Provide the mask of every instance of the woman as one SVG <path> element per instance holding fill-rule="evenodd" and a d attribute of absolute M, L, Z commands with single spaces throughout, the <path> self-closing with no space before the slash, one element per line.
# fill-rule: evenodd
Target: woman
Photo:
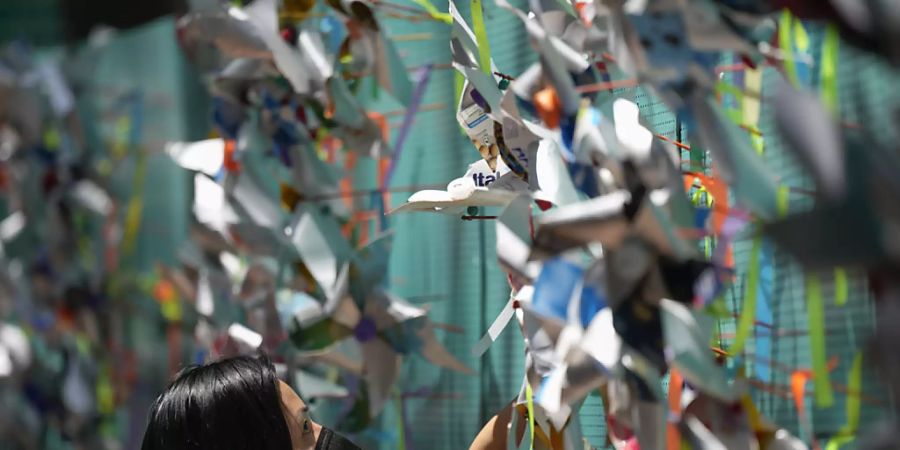
<path fill-rule="evenodd" d="M 295 392 L 286 384 L 277 379 L 274 368 L 264 356 L 228 359 L 184 370 L 151 407 L 148 424 L 141 450 L 361 450 L 355 444 L 310 420 L 308 408 Z"/>

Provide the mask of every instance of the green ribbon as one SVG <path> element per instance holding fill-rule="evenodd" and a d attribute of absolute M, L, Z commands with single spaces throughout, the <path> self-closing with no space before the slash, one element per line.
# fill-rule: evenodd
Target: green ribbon
<path fill-rule="evenodd" d="M 776 203 L 779 216 L 783 217 L 788 214 L 789 208 L 789 196 L 790 192 L 789 187 L 784 185 L 779 185 L 777 192 Z"/>
<path fill-rule="evenodd" d="M 745 96 L 744 91 L 739 87 L 721 80 L 716 82 L 714 87 L 717 93 L 722 94 L 726 94 L 734 96 L 738 100 L 736 101 L 742 102 Z"/>
<path fill-rule="evenodd" d="M 805 279 L 811 352 L 814 380 L 814 389 L 816 406 L 820 408 L 830 407 L 834 401 L 827 366 L 825 346 L 824 319 L 824 307 L 821 290 L 821 284 L 817 276 L 813 274 L 807 274 Z"/>
<path fill-rule="evenodd" d="M 441 12 L 428 0 L 413 0 L 413 2 L 423 7 L 429 14 L 433 18 L 439 21 L 443 22 L 447 24 L 452 24 L 452 16 L 448 13 Z"/>
<path fill-rule="evenodd" d="M 791 37 L 792 31 L 793 17 L 788 9 L 784 9 L 779 20 L 778 31 L 779 46 L 783 54 L 783 62 L 785 71 L 788 78 L 792 84 L 797 85 L 799 81 L 797 74 L 794 58 L 793 46 Z"/>
<path fill-rule="evenodd" d="M 757 288 L 759 282 L 760 272 L 760 258 L 762 246 L 762 236 L 757 236 L 753 240 L 750 256 L 744 295 L 744 299 L 733 346 L 732 346 L 729 353 L 736 354 L 740 353 L 753 326 L 756 314 Z"/>
<path fill-rule="evenodd" d="M 855 436 L 847 436 L 837 435 L 828 440 L 826 445 L 825 450 L 839 450 L 843 446 L 855 439 Z"/>
<path fill-rule="evenodd" d="M 820 408 L 827 408 L 835 402 L 831 392 L 831 382 L 828 377 L 828 364 L 825 353 L 825 309 L 822 299 L 822 284 L 817 276 L 813 274 L 806 274 L 806 305 L 809 322 L 809 341 L 812 354 L 813 376 L 813 386 L 816 397 L 816 405 Z M 790 197 L 790 189 L 783 185 L 778 187 L 776 202 L 778 206 L 778 215 L 784 217 L 788 212 Z"/>
<path fill-rule="evenodd" d="M 726 116 L 734 123 L 739 125 L 743 124 L 743 111 L 740 109 L 729 108 L 724 110 Z"/>
<path fill-rule="evenodd" d="M 827 443 L 825 450 L 836 450 L 855 439 L 855 434 L 858 428 L 860 416 L 861 396 L 862 352 L 857 351 L 852 364 L 851 369 L 848 375 L 848 395 L 846 401 L 846 409 L 847 423 Z"/>
<path fill-rule="evenodd" d="M 835 114 L 839 114 L 839 101 L 837 85 L 837 65 L 840 39 L 837 29 L 834 25 L 828 25 L 825 30 L 820 66 L 820 79 L 822 100 L 828 109 Z"/>
<path fill-rule="evenodd" d="M 398 424 L 397 428 L 398 438 L 398 443 L 397 450 L 406 450 L 405 433 L 405 418 L 404 413 L 403 400 L 402 396 L 399 392 L 395 392 L 395 399 L 397 407 Z"/>
<path fill-rule="evenodd" d="M 828 25 L 825 30 L 820 63 L 820 88 L 822 101 L 831 113 L 838 117 L 840 114 L 838 88 L 837 66 L 840 43 L 839 33 L 835 25 Z M 835 303 L 840 306 L 846 304 L 849 294 L 847 274 L 845 269 L 838 267 L 834 272 Z"/>
<path fill-rule="evenodd" d="M 753 239 L 745 288 L 743 305 L 735 335 L 735 342 L 731 349 L 733 354 L 740 353 L 745 344 L 750 332 L 753 328 L 756 316 L 758 288 L 760 276 L 760 263 L 763 239 L 760 235 Z M 746 121 L 749 125 L 754 127 L 758 125 L 759 117 L 747 117 L 743 108 L 746 98 L 743 92 L 739 87 L 719 81 L 716 85 L 717 89 L 734 95 L 742 105 L 741 110 L 736 110 L 734 120 L 738 123 Z M 778 214 L 783 215 L 787 213 L 787 190 L 780 185 L 776 191 L 776 202 Z M 764 150 L 764 142 L 761 137 L 753 142 L 754 150 L 761 156 Z M 749 85 L 745 86 L 750 90 L 761 91 L 761 85 Z"/>
<path fill-rule="evenodd" d="M 457 108 L 460 104 L 461 97 L 462 97 L 465 80 L 464 76 L 459 71 L 454 71 L 454 97 L 455 99 L 454 108 Z M 466 130 L 460 124 L 459 129 L 463 136 L 467 136 Z"/>
<path fill-rule="evenodd" d="M 492 75 L 490 56 L 490 47 L 484 21 L 484 18 L 481 0 L 471 0 L 471 11 L 473 22 L 473 30 L 478 48 L 480 66 L 485 73 Z"/>
<path fill-rule="evenodd" d="M 801 81 L 798 76 L 796 66 L 796 56 L 795 47 L 799 52 L 804 53 L 808 51 L 810 44 L 810 40 L 809 36 L 800 20 L 795 20 L 789 10 L 784 9 L 779 20 L 778 30 L 779 46 L 783 54 L 783 58 L 784 68 L 787 76 L 793 85 L 798 86 Z"/>
<path fill-rule="evenodd" d="M 836 305 L 841 306 L 846 305 L 849 295 L 849 288 L 848 277 L 845 269 L 839 267 L 834 269 L 834 281 L 835 301 Z"/>

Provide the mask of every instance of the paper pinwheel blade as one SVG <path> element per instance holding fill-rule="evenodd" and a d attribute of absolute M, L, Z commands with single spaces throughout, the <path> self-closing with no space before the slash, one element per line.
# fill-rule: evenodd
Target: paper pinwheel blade
<path fill-rule="evenodd" d="M 716 363 L 709 348 L 710 334 L 704 333 L 704 329 L 698 321 L 697 314 L 681 303 L 666 299 L 662 299 L 660 305 L 662 316 L 663 335 L 666 343 L 667 354 L 672 358 L 673 365 L 678 368 L 687 381 L 701 390 L 724 401 L 736 401 L 736 389 L 728 383 L 725 373 Z"/>
<path fill-rule="evenodd" d="M 228 58 L 246 58 L 271 59 L 271 52 L 257 30 L 249 21 L 240 19 L 224 11 L 215 12 L 199 12 L 191 13 L 179 19 L 177 25 L 179 42 L 189 56 L 196 55 L 207 46 L 213 46 Z"/>
<path fill-rule="evenodd" d="M 477 189 L 473 188 L 470 192 L 462 194 L 445 191 L 430 190 L 420 191 L 410 196 L 406 203 L 393 210 L 389 214 L 411 211 L 432 211 L 448 213 L 454 213 L 470 206 L 486 207 L 493 206 L 505 206 L 516 197 L 517 193 L 503 190 Z M 470 183 L 469 179 L 460 179 L 460 183 Z"/>
<path fill-rule="evenodd" d="M 177 164 L 186 169 L 203 173 L 212 177 L 216 176 L 222 168 L 224 159 L 225 143 L 223 139 L 210 139 L 206 140 L 193 142 L 171 142 L 167 144 L 165 150 Z"/>
<path fill-rule="evenodd" d="M 816 191 L 825 201 L 834 202 L 841 200 L 846 192 L 843 141 L 839 127 L 819 99 L 811 93 L 800 91 L 792 87 L 786 82 L 779 83 L 778 92 L 773 101 L 776 124 L 792 150 L 804 164 L 816 183 Z"/>
<path fill-rule="evenodd" d="M 372 339 L 361 343 L 365 365 L 363 377 L 367 385 L 369 413 L 371 417 L 376 417 L 382 410 L 390 397 L 390 389 L 394 385 L 399 374 L 401 358 L 393 349 L 380 339 Z"/>
<path fill-rule="evenodd" d="M 569 249 L 583 246 L 591 242 L 599 242 L 605 246 L 615 247 L 623 240 L 630 230 L 630 225 L 625 216 L 625 205 L 632 200 L 628 191 L 619 191 L 593 199 L 569 205 L 550 211 L 537 220 L 535 242 L 531 259 L 542 259 Z"/>
<path fill-rule="evenodd" d="M 540 264 L 533 262 L 529 262 L 530 247 L 532 243 L 531 233 L 529 225 L 531 221 L 531 197 L 520 195 L 509 203 L 497 220 L 496 227 L 497 256 L 500 263 L 506 268 L 529 282 L 537 278 L 540 272 Z"/>
<path fill-rule="evenodd" d="M 352 335 L 353 331 L 331 319 L 327 318 L 310 325 L 302 327 L 297 324 L 289 332 L 291 341 L 298 350 L 305 351 L 321 350 L 326 348 L 338 341 Z"/>

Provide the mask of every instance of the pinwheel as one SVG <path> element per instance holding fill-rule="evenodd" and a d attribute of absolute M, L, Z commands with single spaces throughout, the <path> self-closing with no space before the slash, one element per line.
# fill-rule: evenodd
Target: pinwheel
<path fill-rule="evenodd" d="M 359 349 L 349 351 L 362 356 L 362 378 L 366 384 L 369 397 L 369 412 L 373 418 L 380 412 L 389 396 L 389 390 L 399 373 L 401 356 L 415 351 L 434 364 L 465 373 L 471 372 L 437 341 L 434 330 L 437 326 L 429 320 L 425 309 L 411 305 L 381 288 L 386 268 L 391 235 L 380 237 L 356 252 L 352 252 L 344 239 L 332 231 L 336 228 L 331 219 L 312 208 L 299 208 L 291 225 L 293 241 L 301 258 L 322 290 L 326 300 L 323 304 L 308 297 L 292 297 L 292 306 L 282 310 L 293 318 L 291 340 L 298 349 L 308 351 L 324 349 L 341 341 Z"/>

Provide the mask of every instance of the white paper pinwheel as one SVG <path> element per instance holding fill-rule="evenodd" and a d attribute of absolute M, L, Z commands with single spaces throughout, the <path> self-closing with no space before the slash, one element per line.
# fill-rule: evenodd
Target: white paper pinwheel
<path fill-rule="evenodd" d="M 467 173 L 463 177 L 453 180 L 448 186 L 446 191 L 436 190 L 427 190 L 419 191 L 411 195 L 406 203 L 391 211 L 391 214 L 399 212 L 414 211 L 433 211 L 451 214 L 457 214 L 472 206 L 478 207 L 505 206 L 519 194 L 512 189 L 528 189 L 500 161 L 496 171 L 491 171 L 486 160 L 479 160 L 469 166 Z"/>

